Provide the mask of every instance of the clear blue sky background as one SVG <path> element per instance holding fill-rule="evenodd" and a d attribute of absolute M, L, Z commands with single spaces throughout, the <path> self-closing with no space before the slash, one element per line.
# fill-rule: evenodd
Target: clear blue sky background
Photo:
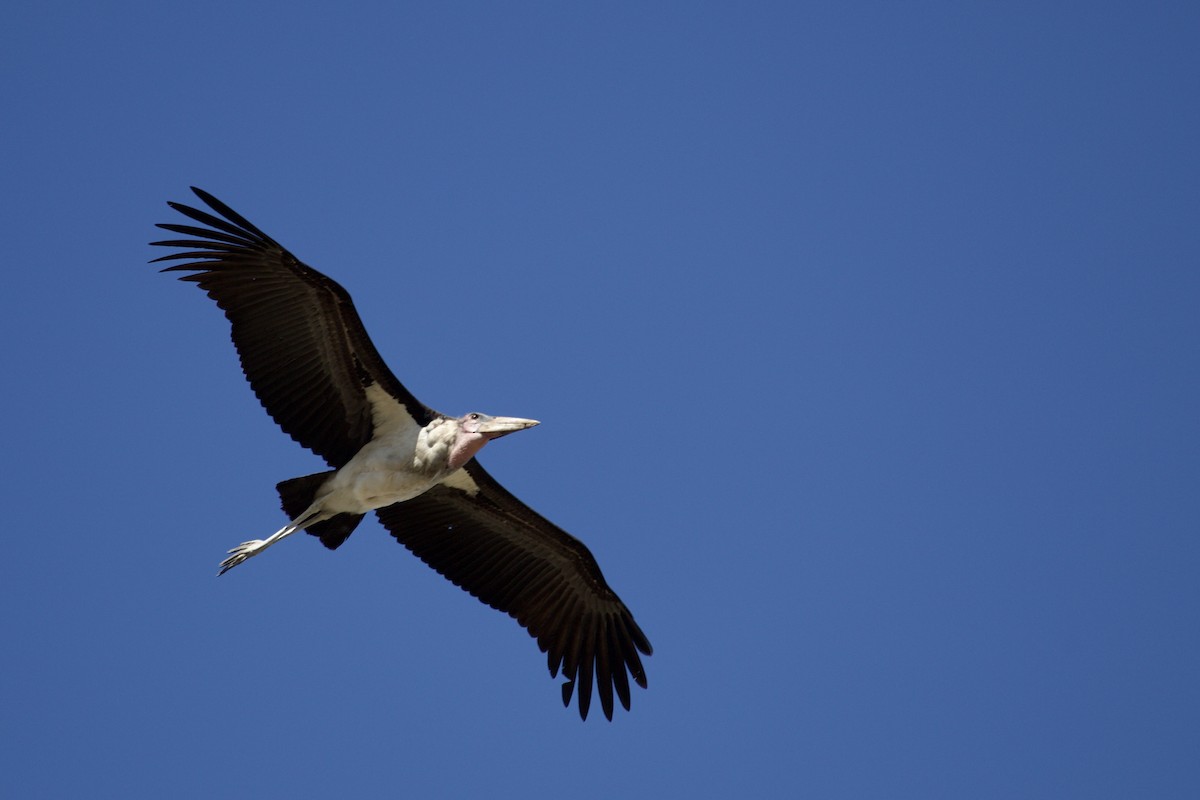
<path fill-rule="evenodd" d="M 7 797 L 459 797 L 1196 798 L 1200 792 L 1200 13 L 1195 3 L 370 3 L 17 3 L 0 23 L 4 453 L 0 795 Z M 543 426 L 489 447 L 480 460 L 515 493 L 587 542 L 655 645 L 647 689 L 611 723 L 564 710 L 536 646 L 517 625 L 446 583 L 369 522 L 336 554 L 301 536 L 217 580 L 225 549 L 281 525 L 273 484 L 321 465 L 274 427 L 241 378 L 224 319 L 199 291 L 154 272 L 148 242 L 191 183 L 209 189 L 349 290 L 392 369 L 432 407 L 537 417 Z"/>

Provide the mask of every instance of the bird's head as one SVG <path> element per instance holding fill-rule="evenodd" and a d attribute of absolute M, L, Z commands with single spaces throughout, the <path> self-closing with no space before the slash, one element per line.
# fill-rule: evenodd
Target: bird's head
<path fill-rule="evenodd" d="M 472 412 L 464 415 L 453 421 L 457 427 L 457 432 L 449 453 L 449 468 L 456 469 L 462 466 L 471 458 L 489 441 L 539 424 L 537 420 L 509 417 L 498 417 L 476 412 Z"/>
<path fill-rule="evenodd" d="M 457 420 L 461 436 L 481 436 L 486 440 L 496 439 L 502 436 L 538 425 L 539 421 L 535 420 L 509 417 L 496 417 L 477 412 L 473 412 L 464 415 Z"/>

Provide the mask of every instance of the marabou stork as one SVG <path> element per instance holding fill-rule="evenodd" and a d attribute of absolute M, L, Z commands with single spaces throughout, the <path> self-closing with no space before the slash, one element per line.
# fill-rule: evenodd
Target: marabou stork
<path fill-rule="evenodd" d="M 539 424 L 533 420 L 473 413 L 451 418 L 420 403 L 393 375 L 371 342 L 347 292 L 338 283 L 310 267 L 212 195 L 194 187 L 193 191 L 216 215 L 172 201 L 167 205 L 204 227 L 163 222 L 156 227 L 192 238 L 157 241 L 153 245 L 185 249 L 151 261 L 183 261 L 162 271 L 185 271 L 179 279 L 196 283 L 225 311 L 245 376 L 266 411 L 295 441 L 323 458 L 331 470 L 280 482 L 277 488 L 288 523 L 266 539 L 248 541 L 230 550 L 221 574 L 302 529 L 331 549 L 338 548 L 372 509 L 390 534 L 436 571 L 489 606 L 514 616 L 547 654 L 551 677 L 563 673 L 562 699 L 567 707 L 577 687 L 579 716 L 587 718 L 594 678 L 604 715 L 611 720 L 614 692 L 626 710 L 631 706 L 628 675 L 643 688 L 648 685 L 639 652 L 648 656 L 653 649 L 626 606 L 608 585 L 588 548 L 511 495 L 473 458 L 488 441 Z"/>

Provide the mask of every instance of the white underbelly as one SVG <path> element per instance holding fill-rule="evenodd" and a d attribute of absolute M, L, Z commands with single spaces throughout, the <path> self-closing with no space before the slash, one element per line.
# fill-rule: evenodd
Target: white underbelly
<path fill-rule="evenodd" d="M 386 440 L 373 442 L 365 447 L 322 488 L 321 496 L 317 498 L 326 510 L 336 513 L 364 513 L 418 496 L 434 486 L 444 475 L 440 473 L 413 469 L 410 444 Z"/>
<path fill-rule="evenodd" d="M 338 513 L 348 512 L 361 514 L 418 496 L 432 487 L 437 482 L 427 476 L 391 470 L 362 470 L 348 475 L 344 469 L 326 485 L 327 492 L 322 500 L 322 505 L 326 510 Z"/>

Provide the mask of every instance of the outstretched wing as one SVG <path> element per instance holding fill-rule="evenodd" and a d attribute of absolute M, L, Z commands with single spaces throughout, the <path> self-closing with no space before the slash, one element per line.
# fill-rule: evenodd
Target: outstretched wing
<path fill-rule="evenodd" d="M 339 284 L 305 264 L 240 215 L 208 193 L 194 187 L 192 191 L 219 216 L 172 201 L 170 207 L 206 227 L 163 222 L 156 227 L 194 238 L 156 241 L 153 245 L 186 249 L 151 261 L 185 261 L 162 271 L 187 271 L 180 279 L 197 283 L 221 307 L 232 326 L 232 335 L 244 373 L 264 408 L 288 435 L 339 469 L 370 440 L 377 426 L 425 426 L 435 413 L 417 400 L 391 373 L 369 338 L 347 292 Z"/>
<path fill-rule="evenodd" d="M 376 510 L 379 518 L 392 535 L 435 570 L 488 605 L 511 615 L 537 640 L 539 648 L 548 654 L 548 667 L 553 677 L 561 670 L 567 681 L 563 686 L 563 705 L 568 705 L 577 687 L 579 713 L 585 720 L 590 705 L 594 678 L 605 716 L 612 718 L 614 689 L 624 709 L 631 707 L 628 676 L 645 689 L 647 682 L 639 654 L 651 655 L 651 645 L 622 601 L 607 584 L 594 558 L 583 544 L 523 504 L 496 482 L 474 459 L 439 485 L 411 500 Z"/>

